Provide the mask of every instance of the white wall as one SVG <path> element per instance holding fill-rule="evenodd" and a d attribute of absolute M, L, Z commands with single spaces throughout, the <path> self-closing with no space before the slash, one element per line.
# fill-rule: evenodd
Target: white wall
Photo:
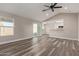
<path fill-rule="evenodd" d="M 11 14 L 4 12 L 0 12 L 0 16 L 9 16 L 14 18 L 14 35 L 12 36 L 5 36 L 1 37 L 0 35 L 0 43 L 3 42 L 7 42 L 19 39 L 23 38 L 27 38 L 25 39 L 30 38 L 32 37 L 33 29 L 33 23 L 37 21 L 34 21 L 27 18 L 25 18 Z"/>
<path fill-rule="evenodd" d="M 78 15 L 78 42 L 79 40 L 79 13 Z"/>
<path fill-rule="evenodd" d="M 78 15 L 73 13 L 67 14 L 68 13 L 64 14 L 60 14 L 53 17 L 48 21 L 46 21 L 46 23 L 50 22 L 49 23 L 54 21 L 52 20 L 57 20 L 64 19 L 64 30 L 62 31 L 58 31 L 50 30 L 48 29 L 52 28 L 53 24 L 52 26 L 48 26 L 48 24 L 46 24 L 46 29 L 47 35 L 48 33 L 50 37 L 56 37 L 60 38 L 71 39 L 75 40 L 78 39 Z"/>

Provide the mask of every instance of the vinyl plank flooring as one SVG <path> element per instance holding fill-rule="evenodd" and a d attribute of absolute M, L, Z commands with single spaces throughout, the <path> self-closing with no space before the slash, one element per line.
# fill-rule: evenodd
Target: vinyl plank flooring
<path fill-rule="evenodd" d="M 41 38 L 40 36 L 38 40 L 38 36 L 37 38 L 34 39 L 34 38 L 22 40 L 18 41 L 5 44 L 0 45 L 0 56 L 79 56 L 79 42 L 77 40 L 73 40 L 63 39 L 57 38 L 43 37 Z"/>

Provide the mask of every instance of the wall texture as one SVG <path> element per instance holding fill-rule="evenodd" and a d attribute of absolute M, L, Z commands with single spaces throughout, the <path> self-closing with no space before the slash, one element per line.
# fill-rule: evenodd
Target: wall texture
<path fill-rule="evenodd" d="M 0 12 L 0 16 L 9 16 L 14 18 L 14 35 L 12 36 L 5 36 L 1 37 L 0 35 L 0 43 L 3 42 L 7 42 L 17 40 L 23 38 L 27 38 L 25 39 L 30 38 L 31 38 L 33 34 L 32 35 L 33 31 L 33 23 L 37 21 L 34 21 L 27 18 L 25 18 L 11 14 L 4 12 Z"/>
<path fill-rule="evenodd" d="M 78 42 L 79 40 L 79 13 L 78 15 Z"/>
<path fill-rule="evenodd" d="M 50 37 L 54 37 L 63 38 L 71 39 L 75 40 L 78 39 L 78 15 L 73 13 L 67 13 L 65 14 L 60 14 L 53 17 L 47 21 L 45 22 L 47 23 L 46 26 L 46 33 L 50 35 Z M 62 31 L 58 31 L 50 30 L 48 29 L 52 28 L 53 24 L 52 26 L 48 26 L 48 23 L 53 22 L 55 20 L 59 20 L 62 19 L 64 20 L 64 30 Z"/>

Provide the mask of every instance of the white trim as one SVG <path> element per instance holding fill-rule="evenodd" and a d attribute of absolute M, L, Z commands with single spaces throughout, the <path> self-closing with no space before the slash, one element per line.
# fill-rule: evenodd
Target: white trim
<path fill-rule="evenodd" d="M 14 42 L 27 39 L 33 38 L 34 37 L 29 37 L 27 38 L 22 38 L 14 40 L 2 42 L 0 42 L 0 44 L 4 44 Z M 57 38 L 65 39 L 72 40 L 78 40 L 79 41 L 78 39 L 67 38 L 63 37 L 54 37 Z"/>
<path fill-rule="evenodd" d="M 33 37 L 29 37 L 27 38 L 22 38 L 13 40 L 2 42 L 0 42 L 0 44 L 5 44 L 18 41 L 28 39 L 32 38 Z"/>
<path fill-rule="evenodd" d="M 57 38 L 65 39 L 72 40 L 78 40 L 79 41 L 78 39 L 69 38 L 63 37 L 54 37 Z M 50 37 L 51 37 L 51 36 L 50 35 Z"/>

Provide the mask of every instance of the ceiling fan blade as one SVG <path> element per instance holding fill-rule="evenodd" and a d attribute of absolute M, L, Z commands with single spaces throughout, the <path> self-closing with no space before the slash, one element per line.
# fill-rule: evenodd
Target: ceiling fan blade
<path fill-rule="evenodd" d="M 62 6 L 56 6 L 58 7 L 53 7 L 56 8 L 62 8 Z"/>
<path fill-rule="evenodd" d="M 42 10 L 42 11 L 46 11 L 50 9 L 51 8 L 47 9 Z"/>
<path fill-rule="evenodd" d="M 54 3 L 53 7 L 57 5 L 57 3 Z"/>
<path fill-rule="evenodd" d="M 44 5 L 45 7 L 49 7 L 50 6 Z"/>

